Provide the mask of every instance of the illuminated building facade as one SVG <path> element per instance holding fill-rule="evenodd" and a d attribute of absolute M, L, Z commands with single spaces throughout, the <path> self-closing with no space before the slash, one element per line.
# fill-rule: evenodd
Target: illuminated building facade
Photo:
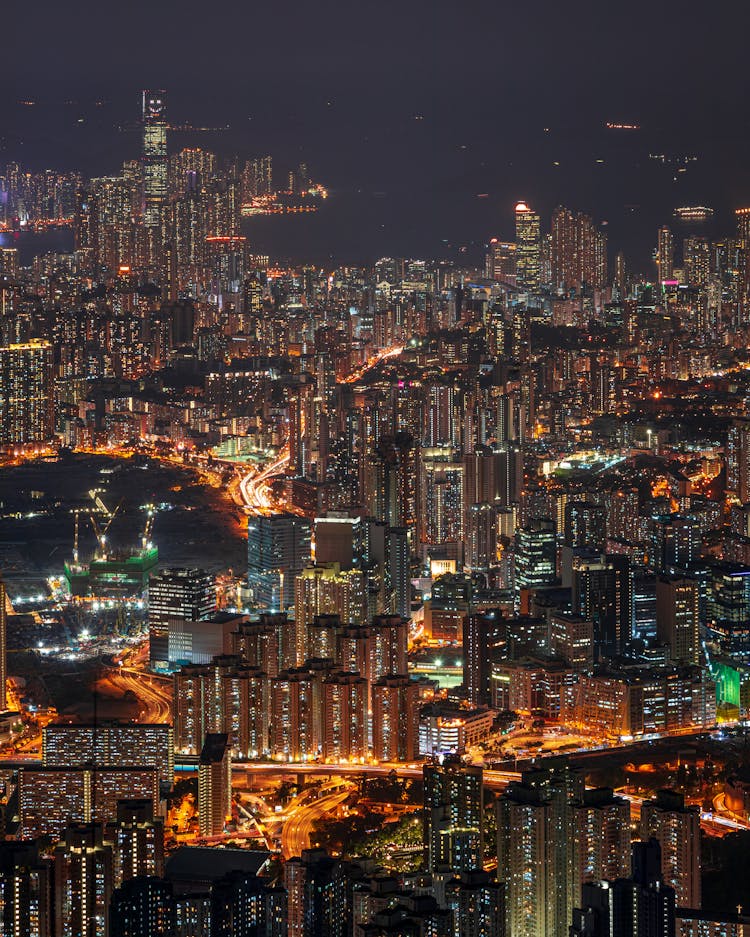
<path fill-rule="evenodd" d="M 143 217 L 144 225 L 151 228 L 158 227 L 162 221 L 162 214 L 168 192 L 167 122 L 166 121 L 166 95 L 164 91 L 156 90 L 145 90 L 143 94 L 143 144 L 142 155 L 143 177 Z"/>
<path fill-rule="evenodd" d="M 52 378 L 52 346 L 48 341 L 36 339 L 0 347 L 0 448 L 9 449 L 36 444 L 47 444 L 52 440 L 54 429 L 54 412 Z"/>
<path fill-rule="evenodd" d="M 515 212 L 516 250 L 516 276 L 518 287 L 534 293 L 539 290 L 541 279 L 541 240 L 540 219 L 538 213 L 534 212 L 525 202 L 521 201 L 516 205 Z"/>

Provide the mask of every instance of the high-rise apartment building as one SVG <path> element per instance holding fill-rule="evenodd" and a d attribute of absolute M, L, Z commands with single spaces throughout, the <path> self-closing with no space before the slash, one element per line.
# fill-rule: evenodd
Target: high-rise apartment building
<path fill-rule="evenodd" d="M 28 841 L 5 841 L 0 844 L 0 933 L 28 937 L 50 937 L 52 930 L 52 865 L 50 860 L 40 858 L 37 845 Z"/>
<path fill-rule="evenodd" d="M 231 815 L 231 757 L 228 746 L 228 738 L 226 733 L 208 733 L 205 738 L 198 765 L 198 807 L 200 832 L 202 836 L 218 835 L 223 832 L 227 820 Z"/>
<path fill-rule="evenodd" d="M 140 767 L 157 768 L 161 783 L 172 786 L 174 771 L 174 744 L 172 727 L 167 724 L 101 723 L 93 724 L 52 724 L 42 729 L 42 756 L 44 768 Z"/>
<path fill-rule="evenodd" d="M 378 761 L 396 762 L 400 761 L 407 762 L 412 761 L 419 757 L 419 687 L 406 675 L 382 676 L 372 684 L 372 741 L 373 757 Z"/>
<path fill-rule="evenodd" d="M 333 673 L 323 681 L 322 694 L 323 711 L 322 718 L 322 760 L 337 762 L 344 761 L 364 761 L 368 753 L 368 727 L 369 689 L 367 680 L 355 673 Z"/>
<path fill-rule="evenodd" d="M 581 904 L 574 910 L 569 937 L 675 937 L 675 892 L 663 880 L 660 868 L 659 844 L 653 841 L 633 843 L 632 874 L 629 878 L 588 883 L 583 886 Z"/>
<path fill-rule="evenodd" d="M 118 801 L 116 818 L 105 826 L 106 839 L 112 843 L 114 851 L 114 882 L 118 887 L 124 882 L 138 876 L 161 876 L 164 872 L 164 828 L 162 818 L 154 815 L 154 803 L 148 799 L 126 800 Z"/>
<path fill-rule="evenodd" d="M 114 865 L 112 844 L 104 839 L 103 829 L 100 823 L 82 823 L 69 825 L 54 851 L 54 891 L 55 937 L 107 937 L 109 904 L 114 887 Z"/>
<path fill-rule="evenodd" d="M 483 860 L 483 772 L 481 767 L 462 763 L 458 757 L 446 757 L 425 765 L 423 769 L 424 799 L 423 837 L 426 868 L 430 871 L 451 870 L 455 872 L 466 872 L 482 868 Z"/>
<path fill-rule="evenodd" d="M 686 805 L 682 794 L 668 790 L 658 791 L 655 799 L 643 803 L 641 810 L 641 836 L 643 840 L 654 839 L 659 843 L 661 851 L 661 871 L 665 883 L 675 890 L 677 906 L 688 908 L 701 908 L 701 855 L 700 808 Z"/>
<path fill-rule="evenodd" d="M 109 937 L 171 937 L 176 933 L 177 919 L 174 891 L 171 883 L 161 878 L 144 875 L 126 881 L 113 892 L 109 910 Z"/>
<path fill-rule="evenodd" d="M 158 227 L 162 221 L 162 212 L 167 199 L 168 185 L 167 132 L 166 109 L 166 95 L 164 91 L 156 90 L 144 90 L 143 95 L 143 141 L 142 156 L 143 178 L 143 220 L 146 227 Z"/>
<path fill-rule="evenodd" d="M 574 807 L 583 801 L 584 782 L 583 775 L 562 760 L 546 763 L 543 767 L 523 773 L 521 782 L 510 784 L 497 803 L 498 855 L 498 878 L 506 882 L 510 933 L 516 937 L 566 937 L 574 908 L 580 896 L 579 866 L 576 861 Z"/>
<path fill-rule="evenodd" d="M 32 445 L 49 443 L 54 434 L 54 413 L 52 377 L 52 345 L 46 340 L 32 339 L 26 342 L 10 344 L 0 347 L 0 449 L 10 449 Z"/>

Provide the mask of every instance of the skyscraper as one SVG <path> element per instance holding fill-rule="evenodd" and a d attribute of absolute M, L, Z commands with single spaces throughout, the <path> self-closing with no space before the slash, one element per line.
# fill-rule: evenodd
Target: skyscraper
<path fill-rule="evenodd" d="M 143 90 L 143 143 L 142 154 L 143 176 L 143 214 L 144 224 L 148 227 L 157 227 L 161 224 L 163 208 L 166 202 L 168 187 L 166 100 L 165 92 L 160 90 Z"/>
<path fill-rule="evenodd" d="M 659 843 L 653 841 L 633 843 L 632 877 L 586 884 L 582 888 L 582 905 L 574 910 L 570 937 L 675 937 L 675 892 L 663 881 L 660 870 Z"/>
<path fill-rule="evenodd" d="M 655 838 L 661 849 L 661 871 L 665 883 L 675 890 L 677 906 L 687 908 L 701 908 L 700 823 L 700 811 L 698 807 L 685 807 L 684 795 L 670 790 L 658 791 L 654 800 L 644 802 L 641 809 L 641 835 L 644 840 Z"/>
<path fill-rule="evenodd" d="M 222 833 L 227 819 L 231 813 L 231 759 L 228 747 L 228 736 L 224 733 L 208 733 L 205 738 L 199 761 L 198 772 L 198 797 L 199 823 L 201 835 L 208 836 Z"/>
<path fill-rule="evenodd" d="M 291 514 L 280 514 L 259 516 L 251 519 L 248 528 L 248 583 L 253 592 L 255 603 L 265 610 L 281 610 L 292 605 L 294 600 L 294 579 L 311 560 L 311 525 L 307 519 Z"/>
<path fill-rule="evenodd" d="M 129 879 L 113 893 L 109 911 L 109 937 L 170 937 L 175 933 L 176 921 L 175 900 L 171 883 L 159 878 L 145 875 Z"/>
<path fill-rule="evenodd" d="M 483 772 L 481 767 L 463 764 L 458 757 L 445 757 L 423 767 L 424 794 L 424 836 L 425 863 L 428 871 L 452 870 L 456 872 L 465 872 L 483 868 Z"/>
<path fill-rule="evenodd" d="M 419 686 L 407 675 L 382 676 L 372 684 L 372 728 L 373 756 L 378 761 L 412 761 L 418 757 L 419 749 Z"/>
<path fill-rule="evenodd" d="M 52 924 L 52 865 L 50 860 L 39 858 L 37 844 L 26 841 L 8 841 L 0 843 L 0 933 L 28 937 L 49 937 Z"/>
<path fill-rule="evenodd" d="M 107 937 L 108 909 L 114 885 L 112 845 L 104 839 L 102 825 L 97 823 L 72 824 L 65 830 L 64 837 L 54 849 L 55 935 L 61 937 Z"/>
<path fill-rule="evenodd" d="M 696 580 L 674 576 L 660 576 L 656 582 L 656 616 L 657 636 L 660 642 L 669 646 L 671 659 L 676 662 L 687 664 L 698 664 L 700 657 L 699 626 L 699 597 L 698 584 Z"/>
<path fill-rule="evenodd" d="M 658 233 L 657 248 L 655 253 L 658 281 L 662 283 L 673 279 L 674 274 L 674 239 L 671 230 L 666 226 L 660 227 Z"/>
<path fill-rule="evenodd" d="M 534 292 L 538 290 L 540 285 L 541 247 L 540 218 L 524 201 L 520 201 L 515 207 L 516 249 L 516 260 L 517 282 L 519 287 Z"/>
<path fill-rule="evenodd" d="M 576 861 L 574 807 L 582 802 L 584 787 L 583 775 L 570 767 L 565 760 L 547 761 L 543 767 L 523 773 L 521 783 L 511 783 L 497 802 L 498 856 L 498 878 L 507 883 L 508 919 L 512 937 L 566 937 L 573 909 L 578 899 L 580 886 L 579 869 Z"/>

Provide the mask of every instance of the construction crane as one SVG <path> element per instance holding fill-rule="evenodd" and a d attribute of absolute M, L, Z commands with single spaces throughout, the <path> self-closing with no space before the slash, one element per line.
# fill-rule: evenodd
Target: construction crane
<path fill-rule="evenodd" d="M 89 513 L 89 518 L 97 540 L 99 549 L 98 557 L 102 559 L 106 557 L 106 536 L 111 525 L 118 513 L 122 505 L 122 499 L 118 504 L 113 511 L 109 510 L 101 498 L 98 490 L 94 489 L 89 491 L 89 495 L 100 513 L 104 514 L 106 522 L 102 528 L 98 522 L 92 510 Z M 76 541 L 77 539 L 77 526 L 76 528 Z"/>
<path fill-rule="evenodd" d="M 148 549 L 152 546 L 151 541 L 151 535 L 157 511 L 155 504 L 148 504 L 146 507 L 147 514 L 142 537 L 142 549 L 144 550 Z"/>

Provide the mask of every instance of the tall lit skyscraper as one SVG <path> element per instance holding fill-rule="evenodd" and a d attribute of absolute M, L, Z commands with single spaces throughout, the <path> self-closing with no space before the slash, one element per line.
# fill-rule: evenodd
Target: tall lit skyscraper
<path fill-rule="evenodd" d="M 519 287 L 533 291 L 539 290 L 540 283 L 541 251 L 540 217 L 525 202 L 521 201 L 516 205 L 515 212 L 516 242 L 516 268 L 517 282 Z"/>
<path fill-rule="evenodd" d="M 657 273 L 659 282 L 662 283 L 673 278 L 674 270 L 674 240 L 670 227 L 664 226 L 659 229 L 658 234 L 657 248 L 655 257 L 657 266 Z"/>
<path fill-rule="evenodd" d="M 52 347 L 49 342 L 35 339 L 24 343 L 11 344 L 0 348 L 0 448 L 6 448 L 48 442 L 53 434 L 52 353 Z"/>
<path fill-rule="evenodd" d="M 223 832 L 226 820 L 231 814 L 231 759 L 227 743 L 229 739 L 225 733 L 210 733 L 206 735 L 198 766 L 198 788 L 199 826 L 201 835 L 216 835 Z"/>
<path fill-rule="evenodd" d="M 700 813 L 699 807 L 685 806 L 683 794 L 669 790 L 657 791 L 656 799 L 644 802 L 641 809 L 641 835 L 644 840 L 655 839 L 661 847 L 661 870 L 665 883 L 675 890 L 677 907 L 701 908 Z"/>
<path fill-rule="evenodd" d="M 463 764 L 458 758 L 447 756 L 444 760 L 425 765 L 423 769 L 424 791 L 424 846 L 426 867 L 433 872 L 443 869 L 464 872 L 482 868 L 483 856 L 483 772 L 481 767 Z"/>
<path fill-rule="evenodd" d="M 104 839 L 102 825 L 97 823 L 73 824 L 66 829 L 63 840 L 54 849 L 55 934 L 64 937 L 83 935 L 87 937 L 106 937 L 108 908 L 114 884 L 113 873 L 113 845 Z"/>
<path fill-rule="evenodd" d="M 144 225 L 151 227 L 158 226 L 161 222 L 162 210 L 167 198 L 168 182 L 166 103 L 166 92 L 159 90 L 144 90 L 143 95 L 143 148 L 142 152 L 143 170 L 143 209 Z"/>

